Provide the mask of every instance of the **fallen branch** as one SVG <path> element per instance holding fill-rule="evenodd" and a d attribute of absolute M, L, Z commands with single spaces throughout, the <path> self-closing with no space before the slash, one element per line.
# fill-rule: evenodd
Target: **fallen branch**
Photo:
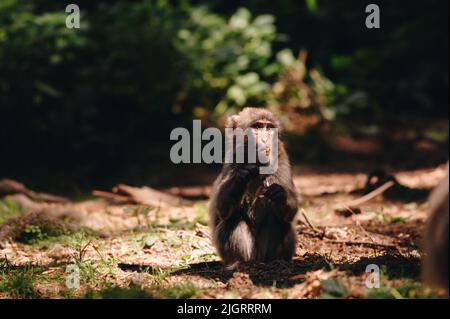
<path fill-rule="evenodd" d="M 36 192 L 29 189 L 24 185 L 14 180 L 8 179 L 2 179 L 0 182 L 0 196 L 7 195 L 22 194 L 26 196 L 35 201 L 47 202 L 58 203 L 66 203 L 70 201 L 67 198 L 46 193 Z"/>
<path fill-rule="evenodd" d="M 130 197 L 108 192 L 96 190 L 92 190 L 92 195 L 99 197 L 110 199 L 121 202 L 129 202 L 131 201 Z"/>
<path fill-rule="evenodd" d="M 349 245 L 357 245 L 368 246 L 379 247 L 392 248 L 396 248 L 397 246 L 393 244 L 387 244 L 374 242 L 362 241 L 355 241 L 337 240 L 333 240 L 326 238 L 323 240 L 332 243 L 342 244 Z"/>
<path fill-rule="evenodd" d="M 338 204 L 338 206 L 346 208 L 347 207 L 356 207 L 364 203 L 369 201 L 378 196 L 382 194 L 390 188 L 396 184 L 392 181 L 389 181 L 378 188 L 367 194 L 359 198 L 349 202 L 341 204 Z"/>
<path fill-rule="evenodd" d="M 119 184 L 113 188 L 113 192 L 122 195 L 128 196 L 137 203 L 147 205 L 153 207 L 159 207 L 164 208 L 178 206 L 189 205 L 190 202 L 179 197 L 168 194 L 148 187 L 133 187 L 123 184 Z"/>
<path fill-rule="evenodd" d="M 190 199 L 208 199 L 211 193 L 212 187 L 208 186 L 191 186 L 189 187 L 173 187 L 163 190 L 165 192 L 171 195 Z"/>
<path fill-rule="evenodd" d="M 114 200 L 121 202 L 134 203 L 151 207 L 156 207 L 160 209 L 179 206 L 189 206 L 191 202 L 180 197 L 165 193 L 164 192 L 147 187 L 132 187 L 124 184 L 120 184 L 112 188 L 112 192 L 108 192 L 96 190 L 92 192 L 93 195 Z"/>

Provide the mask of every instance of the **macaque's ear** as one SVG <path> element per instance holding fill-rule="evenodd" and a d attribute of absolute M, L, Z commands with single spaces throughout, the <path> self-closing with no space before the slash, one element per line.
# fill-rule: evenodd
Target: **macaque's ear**
<path fill-rule="evenodd" d="M 233 116 L 229 116 L 227 119 L 225 127 L 227 128 L 231 128 L 235 129 L 238 125 L 239 116 L 237 115 L 231 115 Z"/>
<path fill-rule="evenodd" d="M 283 137 L 284 133 L 283 127 L 282 127 L 281 123 L 277 120 L 276 119 L 275 124 L 278 130 L 278 135 L 280 139 Z"/>

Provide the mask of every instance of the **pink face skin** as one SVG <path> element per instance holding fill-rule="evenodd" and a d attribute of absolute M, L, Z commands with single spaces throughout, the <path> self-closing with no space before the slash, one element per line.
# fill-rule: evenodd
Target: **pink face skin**
<path fill-rule="evenodd" d="M 273 132 L 270 130 L 275 128 L 274 124 L 270 121 L 263 119 L 262 119 L 253 123 L 250 127 L 251 127 L 257 141 L 261 141 L 265 144 L 262 146 L 258 145 L 258 149 L 261 150 L 265 151 L 265 155 L 267 158 L 270 154 L 271 150 L 270 140 L 271 142 L 271 133 Z M 258 138 L 258 134 L 261 134 L 259 133 L 263 134 L 260 140 Z"/>

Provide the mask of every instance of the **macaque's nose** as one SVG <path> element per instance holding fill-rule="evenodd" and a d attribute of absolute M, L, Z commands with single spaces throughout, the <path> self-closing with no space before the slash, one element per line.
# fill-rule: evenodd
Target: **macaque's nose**
<path fill-rule="evenodd" d="M 261 137 L 261 141 L 265 143 L 267 143 L 268 137 L 268 133 L 269 135 L 267 128 L 264 128 L 260 130 L 262 131 L 261 134 L 262 132 Z"/>
<path fill-rule="evenodd" d="M 271 137 L 271 128 L 267 126 L 263 129 L 262 140 L 263 142 L 267 144 L 269 141 L 270 143 Z"/>

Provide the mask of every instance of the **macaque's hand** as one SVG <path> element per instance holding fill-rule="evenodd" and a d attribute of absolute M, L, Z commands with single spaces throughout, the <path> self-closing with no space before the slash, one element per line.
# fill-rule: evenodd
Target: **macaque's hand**
<path fill-rule="evenodd" d="M 239 167 L 236 172 L 235 181 L 240 184 L 242 185 L 246 185 L 251 179 L 259 175 L 258 168 L 256 165 L 247 165 L 245 166 Z"/>
<path fill-rule="evenodd" d="M 287 199 L 287 194 L 286 190 L 280 185 L 275 183 L 270 185 L 267 189 L 264 194 L 265 197 L 276 203 L 281 203 L 286 201 Z"/>

